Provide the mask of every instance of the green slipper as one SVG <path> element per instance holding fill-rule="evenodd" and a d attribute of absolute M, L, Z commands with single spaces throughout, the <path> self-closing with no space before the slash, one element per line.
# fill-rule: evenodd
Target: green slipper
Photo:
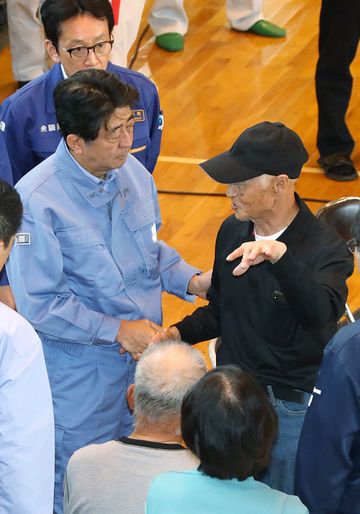
<path fill-rule="evenodd" d="M 170 33 L 166 33 L 156 36 L 155 40 L 157 45 L 161 48 L 167 51 L 172 52 L 177 52 L 183 50 L 184 46 L 184 37 L 180 33 L 172 32 Z"/>
<path fill-rule="evenodd" d="M 266 20 L 259 20 L 246 31 L 262 36 L 266 37 L 279 38 L 286 37 L 286 31 L 285 29 L 274 24 Z"/>

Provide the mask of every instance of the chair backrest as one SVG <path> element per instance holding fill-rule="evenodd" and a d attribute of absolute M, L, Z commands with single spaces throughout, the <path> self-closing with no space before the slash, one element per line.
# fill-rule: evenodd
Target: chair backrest
<path fill-rule="evenodd" d="M 351 230 L 353 221 L 360 209 L 360 197 L 343 197 L 336 200 L 329 202 L 317 211 L 316 215 L 318 218 L 332 226 L 345 241 L 352 239 Z"/>

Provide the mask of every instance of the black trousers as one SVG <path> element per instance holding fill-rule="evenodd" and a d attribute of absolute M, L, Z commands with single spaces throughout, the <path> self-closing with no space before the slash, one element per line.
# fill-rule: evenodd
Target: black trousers
<path fill-rule="evenodd" d="M 360 33 L 360 0 L 323 0 L 320 15 L 319 56 L 316 71 L 316 90 L 318 105 L 318 123 L 317 146 L 322 157 L 339 152 L 350 155 L 354 146 L 354 141 L 345 122 L 345 118 L 352 91 L 352 77 L 350 71 L 350 65 L 355 56 L 358 45 Z"/>

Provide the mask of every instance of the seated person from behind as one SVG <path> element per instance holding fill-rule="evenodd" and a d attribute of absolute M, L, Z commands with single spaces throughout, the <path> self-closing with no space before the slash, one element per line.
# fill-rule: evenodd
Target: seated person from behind
<path fill-rule="evenodd" d="M 273 489 L 253 478 L 267 465 L 273 441 L 277 431 L 277 418 L 274 410 L 265 394 L 254 378 L 233 365 L 227 365 L 215 369 L 207 373 L 185 396 L 181 411 L 181 429 L 183 440 L 187 446 L 200 460 L 199 468 L 188 471 L 169 472 L 156 478 L 151 485 L 147 499 L 146 514 L 224 514 L 243 513 L 260 514 L 306 514 L 308 511 L 298 498 Z"/>
<path fill-rule="evenodd" d="M 135 384 L 130 385 L 128 391 L 129 406 L 134 408 L 135 428 L 130 436 L 98 445 L 91 445 L 77 451 L 69 461 L 64 485 L 65 489 L 64 510 L 65 514 L 122 514 L 143 514 L 148 485 L 154 477 L 163 472 L 174 470 L 192 469 L 197 462 L 188 450 L 181 445 L 180 424 L 180 409 L 184 395 L 206 372 L 205 362 L 200 352 L 184 343 L 163 342 L 149 347 L 143 354 L 136 369 Z"/>

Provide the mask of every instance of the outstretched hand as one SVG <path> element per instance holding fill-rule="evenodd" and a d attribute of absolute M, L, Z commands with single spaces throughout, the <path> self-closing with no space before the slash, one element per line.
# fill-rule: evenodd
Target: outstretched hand
<path fill-rule="evenodd" d="M 240 264 L 233 269 L 233 275 L 240 276 L 244 274 L 250 267 L 258 264 L 268 259 L 273 264 L 275 263 L 283 256 L 287 249 L 286 245 L 282 242 L 275 240 L 264 240 L 262 241 L 252 241 L 244 243 L 226 257 L 226 261 L 232 261 L 237 258 L 242 257 Z"/>

